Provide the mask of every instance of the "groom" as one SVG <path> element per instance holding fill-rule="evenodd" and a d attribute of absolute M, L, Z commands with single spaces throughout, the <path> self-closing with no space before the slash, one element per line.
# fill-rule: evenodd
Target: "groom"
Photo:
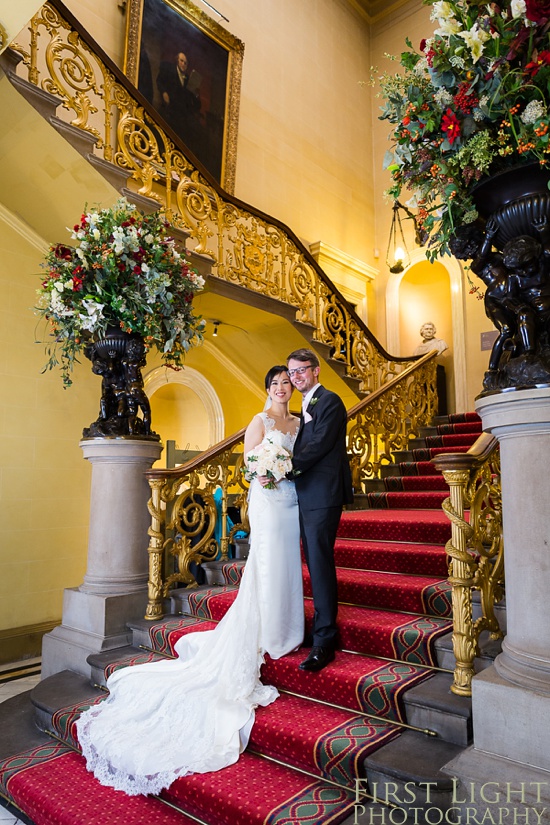
<path fill-rule="evenodd" d="M 343 505 L 353 500 L 350 469 L 346 449 L 346 410 L 339 396 L 323 387 L 318 381 L 320 369 L 318 356 L 310 349 L 298 349 L 287 357 L 288 371 L 292 384 L 302 395 L 302 421 L 294 448 L 293 469 L 289 475 L 295 482 L 299 506 L 300 528 L 303 549 L 310 574 L 314 606 L 313 645 L 308 657 L 299 665 L 302 670 L 319 671 L 334 659 L 337 632 L 336 621 L 338 600 L 334 552 L 334 543 Z"/>

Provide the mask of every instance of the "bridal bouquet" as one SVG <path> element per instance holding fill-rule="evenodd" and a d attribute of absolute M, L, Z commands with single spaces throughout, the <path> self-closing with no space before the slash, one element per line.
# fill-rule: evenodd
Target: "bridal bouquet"
<path fill-rule="evenodd" d="M 259 447 L 248 452 L 245 456 L 245 464 L 244 473 L 246 478 L 250 481 L 254 478 L 265 476 L 269 477 L 270 481 L 265 487 L 267 489 L 274 489 L 277 482 L 283 479 L 292 469 L 292 462 L 290 453 L 283 447 L 275 444 L 267 437 Z"/>

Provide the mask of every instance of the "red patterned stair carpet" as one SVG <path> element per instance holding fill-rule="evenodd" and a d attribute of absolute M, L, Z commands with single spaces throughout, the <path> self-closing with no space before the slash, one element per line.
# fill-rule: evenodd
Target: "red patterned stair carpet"
<path fill-rule="evenodd" d="M 279 701 L 258 710 L 248 750 L 236 764 L 214 774 L 183 777 L 161 794 L 161 798 L 132 798 L 100 786 L 86 770 L 81 756 L 66 745 L 78 746 L 74 723 L 90 702 L 61 709 L 52 717 L 52 729 L 66 744 L 45 745 L 0 763 L 0 791 L 22 809 L 38 825 L 73 825 L 101 821 L 155 825 L 201 821 L 210 825 L 271 825 L 338 823 L 353 815 L 354 777 L 362 775 L 362 761 L 370 753 L 400 734 L 399 722 L 406 721 L 403 697 L 407 689 L 431 677 L 433 672 L 425 667 L 436 664 L 435 640 L 451 630 L 447 561 L 444 545 L 450 535 L 450 524 L 432 497 L 432 509 L 412 509 L 409 496 L 437 491 L 439 501 L 446 492 L 430 461 L 400 464 L 401 477 L 388 479 L 386 495 L 406 496 L 407 505 L 391 503 L 393 509 L 344 512 L 335 549 L 338 570 L 340 647 L 333 662 L 320 675 L 303 672 L 297 667 L 304 657 L 303 649 L 276 661 L 267 657 L 261 677 L 281 690 Z M 105 668 L 105 678 L 117 668 L 173 654 L 174 644 L 184 634 L 210 629 L 225 613 L 237 594 L 235 585 L 205 589 L 190 594 L 189 603 L 194 618 L 172 617 L 149 628 L 151 652 L 128 655 Z M 450 421 L 442 434 L 475 439 L 480 430 L 478 420 Z M 304 567 L 306 621 L 310 625 L 313 611 L 308 573 Z M 239 580 L 240 573 L 236 568 L 228 572 L 227 582 Z M 162 799 L 179 809 L 166 807 Z M 452 449 L 468 449 L 465 444 Z"/>

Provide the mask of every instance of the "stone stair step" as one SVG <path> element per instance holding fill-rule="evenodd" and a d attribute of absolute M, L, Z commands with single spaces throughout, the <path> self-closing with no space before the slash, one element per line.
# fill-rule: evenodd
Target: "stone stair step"
<path fill-rule="evenodd" d="M 489 633 L 483 632 L 480 638 L 480 655 L 474 660 L 474 668 L 476 673 L 480 672 L 493 664 L 496 657 L 501 651 L 501 640 L 489 640 Z M 438 666 L 447 670 L 454 671 L 456 661 L 453 650 L 452 639 L 452 634 L 450 633 L 438 638 L 435 642 L 435 648 Z"/>
<path fill-rule="evenodd" d="M 453 694 L 450 689 L 453 679 L 452 674 L 442 673 L 436 673 L 432 678 L 410 689 L 404 695 L 404 703 L 406 710 L 407 722 L 412 725 L 437 732 L 441 740 L 465 747 L 470 743 L 472 736 L 472 714 L 471 699 Z"/>
<path fill-rule="evenodd" d="M 172 629 L 178 629 L 183 626 L 190 626 L 200 623 L 192 617 L 184 617 L 180 614 L 167 613 L 163 618 L 156 621 L 141 619 L 128 622 L 127 626 L 132 631 L 132 644 L 134 649 L 138 649 L 142 646 L 148 649 L 160 650 L 160 652 L 169 652 L 166 648 L 161 646 L 152 638 L 157 630 L 168 632 Z"/>
<path fill-rule="evenodd" d="M 238 584 L 240 583 L 246 562 L 245 560 L 236 560 L 221 561 L 223 560 L 203 563 L 201 566 L 205 573 L 206 581 L 209 586 L 216 585 Z"/>
<path fill-rule="evenodd" d="M 51 720 L 54 713 L 63 708 L 88 701 L 94 701 L 105 692 L 90 683 L 89 679 L 72 671 L 63 670 L 47 678 L 34 687 L 30 696 L 31 702 L 34 709 L 34 716 L 37 726 L 41 730 L 52 730 Z"/>
<path fill-rule="evenodd" d="M 38 746 L 47 742 L 48 738 L 37 725 L 34 714 L 34 707 L 30 700 L 31 691 L 27 691 L 5 700 L 0 704 L 1 714 L 0 761 L 24 750 Z M 0 797 L 0 806 L 2 803 L 2 797 Z"/>
<path fill-rule="evenodd" d="M 87 661 L 91 669 L 91 684 L 103 686 L 106 684 L 107 676 L 117 667 L 109 667 L 115 665 L 123 665 L 139 664 L 151 661 L 157 661 L 166 658 L 160 654 L 152 653 L 133 646 L 127 646 L 89 655 Z"/>
<path fill-rule="evenodd" d="M 417 817 L 419 812 L 425 813 L 428 809 L 435 809 L 440 817 L 453 803 L 454 781 L 442 772 L 441 768 L 463 750 L 461 746 L 429 737 L 414 731 L 406 731 L 396 740 L 382 747 L 366 759 L 364 764 L 370 793 L 380 801 L 396 804 L 404 810 L 418 822 L 425 821 Z M 433 821 L 427 818 L 426 822 Z"/>

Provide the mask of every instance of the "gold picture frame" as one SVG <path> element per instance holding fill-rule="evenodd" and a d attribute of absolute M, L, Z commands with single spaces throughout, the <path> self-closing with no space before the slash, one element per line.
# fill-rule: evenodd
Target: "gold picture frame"
<path fill-rule="evenodd" d="M 124 71 L 127 76 L 214 178 L 227 191 L 233 194 L 235 185 L 238 124 L 244 44 L 201 10 L 189 0 L 129 0 L 127 8 L 126 46 Z"/>

